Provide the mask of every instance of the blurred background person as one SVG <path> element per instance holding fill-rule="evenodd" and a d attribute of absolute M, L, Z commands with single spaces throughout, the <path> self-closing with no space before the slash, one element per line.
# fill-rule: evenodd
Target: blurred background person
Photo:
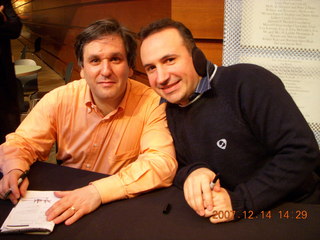
<path fill-rule="evenodd" d="M 15 39 L 19 37 L 21 32 L 22 24 L 19 18 L 13 9 L 12 5 L 10 0 L 0 0 L 0 144 L 4 142 L 6 134 L 15 131 L 20 122 L 19 106 L 18 102 L 17 91 L 17 83 L 14 70 L 14 66 L 12 60 L 11 47 L 10 43 L 10 39 Z"/>

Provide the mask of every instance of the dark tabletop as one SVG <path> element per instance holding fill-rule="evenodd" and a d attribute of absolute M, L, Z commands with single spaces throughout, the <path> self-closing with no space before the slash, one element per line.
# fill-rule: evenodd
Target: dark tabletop
<path fill-rule="evenodd" d="M 60 224 L 56 225 L 51 235 L 1 234 L 0 240 L 39 239 L 72 239 L 117 240 L 133 239 L 142 240 L 167 240 L 192 240 L 213 239 L 217 240 L 232 239 L 248 240 L 253 239 L 273 239 L 286 239 L 295 240 L 320 239 L 320 205 L 291 203 L 285 203 L 252 219 L 244 219 L 231 223 L 211 224 L 208 219 L 199 217 L 185 202 L 182 191 L 174 187 L 170 187 L 144 194 L 132 199 L 123 200 L 103 205 L 93 212 L 83 217 L 71 226 Z M 47 163 L 37 162 L 31 167 L 29 175 L 30 185 L 28 190 L 70 190 L 87 185 L 89 182 L 107 176 L 102 174 L 55 165 Z M 12 204 L 8 201 L 0 200 L 0 224 L 2 224 L 12 208 Z M 251 216 L 249 211 L 247 217 Z"/>

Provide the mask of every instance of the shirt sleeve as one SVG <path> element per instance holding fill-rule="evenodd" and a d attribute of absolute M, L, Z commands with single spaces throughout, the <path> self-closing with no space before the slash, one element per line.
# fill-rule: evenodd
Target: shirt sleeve
<path fill-rule="evenodd" d="M 47 160 L 52 146 L 56 138 L 56 128 L 54 119 L 54 115 L 57 99 L 55 92 L 50 92 L 41 99 L 22 122 L 15 132 L 7 135 L 6 142 L 0 146 L 0 169 L 5 174 L 14 168 L 18 168 L 22 170 L 26 170 L 29 169 L 30 165 L 37 160 Z M 53 111 L 48 111 L 49 108 Z"/>
<path fill-rule="evenodd" d="M 21 22 L 19 18 L 13 9 L 11 3 L 9 0 L 4 2 L 4 9 L 3 13 L 4 13 L 6 17 L 6 21 L 2 24 L 0 24 L 0 40 L 1 38 L 8 39 L 14 39 L 19 37 L 22 26 Z"/>
<path fill-rule="evenodd" d="M 146 119 L 140 142 L 140 153 L 137 159 L 114 175 L 94 182 L 92 183 L 100 193 L 103 204 L 114 200 L 133 197 L 141 193 L 149 191 L 157 188 L 170 186 L 177 169 L 177 163 L 175 157 L 175 152 L 172 138 L 168 129 L 165 114 L 165 104 L 158 105 L 158 103 L 154 102 L 153 106 L 156 106 L 151 112 L 147 119 Z"/>
<path fill-rule="evenodd" d="M 269 158 L 265 165 L 254 174 L 252 178 L 245 182 L 238 185 L 229 192 L 234 210 L 238 213 L 249 210 L 258 213 L 262 210 L 267 208 L 293 194 L 298 196 L 291 198 L 293 199 L 302 194 L 310 192 L 315 182 L 305 185 L 311 173 L 319 162 L 319 149 L 314 136 L 306 121 L 291 97 L 285 89 L 281 81 L 274 75 L 268 71 L 258 67 L 253 67 L 245 80 L 241 84 L 238 90 L 239 95 L 236 99 L 241 99 L 240 107 L 243 117 L 258 141 L 262 143 L 268 154 Z"/>

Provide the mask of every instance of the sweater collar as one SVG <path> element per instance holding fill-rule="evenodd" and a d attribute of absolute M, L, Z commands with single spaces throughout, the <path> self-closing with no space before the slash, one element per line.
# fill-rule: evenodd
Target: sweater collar
<path fill-rule="evenodd" d="M 191 104 L 201 97 L 202 94 L 212 88 L 210 84 L 215 74 L 218 67 L 214 64 L 209 61 L 207 61 L 207 74 L 206 76 L 201 78 L 194 92 L 189 98 L 189 103 L 185 105 L 180 105 L 178 106 L 185 107 Z M 162 98 L 161 97 L 160 103 L 168 102 L 166 99 Z"/>

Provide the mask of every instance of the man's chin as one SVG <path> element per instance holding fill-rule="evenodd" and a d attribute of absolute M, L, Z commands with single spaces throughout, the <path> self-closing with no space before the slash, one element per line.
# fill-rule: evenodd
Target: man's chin
<path fill-rule="evenodd" d="M 178 99 L 178 98 L 166 95 L 162 95 L 162 98 L 166 99 L 167 101 L 173 104 L 180 104 L 181 99 Z"/>

